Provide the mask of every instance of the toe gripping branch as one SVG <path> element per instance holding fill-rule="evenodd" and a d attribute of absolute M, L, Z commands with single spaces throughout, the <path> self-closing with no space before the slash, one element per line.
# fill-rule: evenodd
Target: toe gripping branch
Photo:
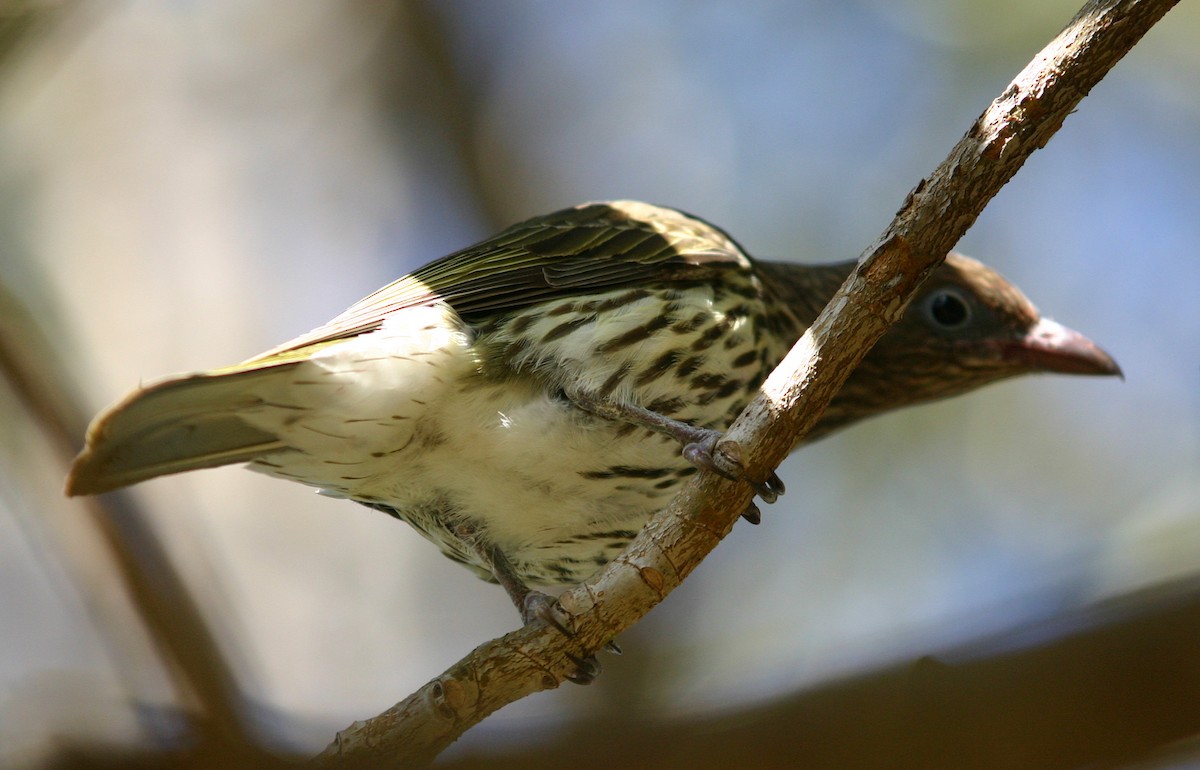
<path fill-rule="evenodd" d="M 773 470 L 766 480 L 759 482 L 748 478 L 744 471 L 741 446 L 738 442 L 723 438 L 721 433 L 713 432 L 712 437 L 706 437 L 703 442 L 693 442 L 685 444 L 683 448 L 683 456 L 696 466 L 712 471 L 725 478 L 734 481 L 742 481 L 750 485 L 765 503 L 772 504 L 785 492 L 785 485 Z"/>
<path fill-rule="evenodd" d="M 691 463 L 700 468 L 712 471 L 729 480 L 742 481 L 750 485 L 761 499 L 768 504 L 774 503 L 785 491 L 784 483 L 773 470 L 763 482 L 747 478 L 744 468 L 741 447 L 736 441 L 725 439 L 720 431 L 691 425 L 637 405 L 614 401 L 581 392 L 567 392 L 566 397 L 581 409 L 609 419 L 634 424 L 674 438 L 683 446 L 682 454 Z M 752 502 L 741 516 L 755 525 L 760 522 L 761 514 Z"/>
<path fill-rule="evenodd" d="M 530 588 L 519 575 L 509 559 L 497 548 L 488 543 L 470 525 L 460 525 L 455 533 L 490 569 L 497 581 L 505 590 L 516 607 L 525 626 L 540 619 L 567 638 L 574 638 L 575 633 L 568 625 L 568 620 L 557 599 L 545 593 Z M 566 651 L 565 656 L 574 664 L 574 670 L 566 676 L 567 680 L 580 685 L 590 684 L 601 672 L 601 665 L 594 655 L 580 656 Z M 621 654 L 621 650 L 614 640 L 603 645 L 604 650 L 616 654 Z"/>

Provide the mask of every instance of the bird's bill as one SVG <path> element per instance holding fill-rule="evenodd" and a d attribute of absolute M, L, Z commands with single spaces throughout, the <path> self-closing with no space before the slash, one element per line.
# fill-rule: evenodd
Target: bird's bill
<path fill-rule="evenodd" d="M 1069 374 L 1104 375 L 1124 376 L 1121 369 L 1109 354 L 1085 336 L 1052 320 L 1043 318 L 1022 338 L 1004 343 L 1000 352 L 1003 358 L 1013 363 L 1023 364 L 1032 370 Z"/>

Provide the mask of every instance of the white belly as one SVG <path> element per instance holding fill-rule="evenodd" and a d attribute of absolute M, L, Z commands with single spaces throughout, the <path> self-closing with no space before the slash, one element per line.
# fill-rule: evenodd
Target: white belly
<path fill-rule="evenodd" d="M 411 308 L 396 313 L 382 329 L 332 345 L 295 370 L 261 406 L 242 415 L 246 421 L 281 438 L 292 450 L 266 456 L 251 467 L 395 512 L 457 559 L 479 563 L 452 533 L 462 523 L 502 551 L 526 579 L 540 583 L 580 581 L 615 554 L 694 470 L 681 456 L 678 444 L 669 438 L 591 415 L 569 403 L 558 386 L 597 388 L 610 382 L 610 397 L 648 406 L 677 394 L 697 377 L 707 377 L 713 392 L 703 405 L 683 404 L 673 416 L 701 424 L 719 422 L 748 395 L 722 387 L 729 360 L 754 348 L 752 341 L 735 336 L 741 326 L 714 309 L 710 290 L 697 289 L 691 303 L 676 299 L 680 319 L 705 318 L 681 331 L 661 324 L 663 300 L 651 295 L 603 317 L 604 328 L 586 324 L 558 337 L 551 333 L 563 314 L 541 313 L 533 323 L 510 322 L 541 342 L 534 353 L 495 360 L 510 339 L 502 327 L 482 342 L 444 305 Z M 598 349 L 604 341 L 652 323 L 655 331 L 620 349 Z M 711 331 L 717 324 L 736 344 L 714 345 Z M 691 351 L 677 361 L 664 359 L 665 350 Z M 679 369 L 657 377 L 665 362 Z"/>

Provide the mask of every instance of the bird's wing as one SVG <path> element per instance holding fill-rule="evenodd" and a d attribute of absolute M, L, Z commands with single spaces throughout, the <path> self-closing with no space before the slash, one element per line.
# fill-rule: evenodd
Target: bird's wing
<path fill-rule="evenodd" d="M 750 270 L 750 260 L 728 235 L 711 225 L 676 211 L 629 200 L 588 204 L 523 221 L 478 244 L 436 260 L 368 296 L 326 324 L 245 363 L 260 365 L 309 355 L 314 347 L 377 330 L 389 313 L 434 301 L 445 301 L 467 322 L 490 314 L 522 308 L 552 298 L 650 283 L 703 281 L 724 270 Z"/>

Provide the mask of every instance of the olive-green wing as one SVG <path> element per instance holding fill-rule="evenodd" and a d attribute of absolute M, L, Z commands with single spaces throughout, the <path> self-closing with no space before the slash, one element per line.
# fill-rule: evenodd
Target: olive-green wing
<path fill-rule="evenodd" d="M 677 211 L 630 200 L 588 204 L 523 221 L 478 244 L 436 260 L 368 296 L 326 324 L 245 363 L 256 364 L 306 355 L 316 346 L 379 329 L 387 315 L 402 309 L 439 300 L 448 303 L 468 323 L 491 314 L 519 309 L 548 299 L 651 283 L 705 280 L 724 270 L 750 270 L 749 259 L 731 238 L 715 227 Z"/>

